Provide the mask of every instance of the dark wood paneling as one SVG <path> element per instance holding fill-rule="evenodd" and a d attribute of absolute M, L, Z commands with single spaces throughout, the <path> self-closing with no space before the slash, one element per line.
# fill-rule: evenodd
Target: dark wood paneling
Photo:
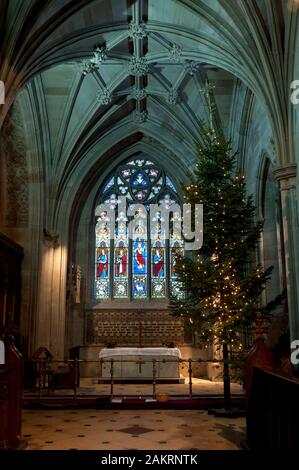
<path fill-rule="evenodd" d="M 20 322 L 21 281 L 21 265 L 23 257 L 23 248 L 2 234 L 0 232 L 0 328 L 4 328 L 14 332 L 19 332 Z"/>

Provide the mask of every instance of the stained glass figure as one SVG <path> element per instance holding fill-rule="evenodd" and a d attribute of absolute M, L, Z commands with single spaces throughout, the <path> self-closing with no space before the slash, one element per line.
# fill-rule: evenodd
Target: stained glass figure
<path fill-rule="evenodd" d="M 103 279 L 108 277 L 108 248 L 98 248 L 97 251 L 97 278 L 103 278 Z"/>
<path fill-rule="evenodd" d="M 164 249 L 162 248 L 156 247 L 152 249 L 152 263 L 153 269 L 152 271 L 153 277 L 163 278 L 164 276 Z"/>
<path fill-rule="evenodd" d="M 114 277 L 113 288 L 114 298 L 128 298 L 128 231 L 127 224 L 128 220 L 125 213 L 122 211 L 120 211 L 116 220 L 115 240 L 114 259 Z"/>
<path fill-rule="evenodd" d="M 96 293 L 95 291 L 96 298 L 101 299 L 105 299 L 109 298 L 109 264 L 110 242 L 110 234 L 109 219 L 106 212 L 102 212 L 100 216 L 98 217 L 95 229 L 96 243 L 96 254 L 95 265 L 96 269 L 95 276 L 96 281 L 95 286 Z"/>
<path fill-rule="evenodd" d="M 115 253 L 115 261 L 114 259 L 115 265 L 115 277 L 117 277 L 122 278 L 127 277 L 127 260 L 128 258 L 127 249 L 123 248 L 116 248 Z"/>
<path fill-rule="evenodd" d="M 146 261 L 147 257 L 146 248 L 144 240 L 140 241 L 138 240 L 134 243 L 133 248 L 133 273 L 136 274 L 145 274 L 146 272 Z"/>
<path fill-rule="evenodd" d="M 165 258 L 165 230 L 163 227 L 162 223 L 164 220 L 161 215 L 161 212 L 157 211 L 152 218 L 151 233 L 151 263 L 152 269 L 151 276 L 152 274 L 151 286 L 152 298 L 161 298 L 165 297 L 165 283 L 166 279 Z"/>

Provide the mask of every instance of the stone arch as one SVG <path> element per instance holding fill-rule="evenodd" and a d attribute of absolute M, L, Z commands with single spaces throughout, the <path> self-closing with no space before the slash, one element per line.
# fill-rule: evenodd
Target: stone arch
<path fill-rule="evenodd" d="M 261 154 L 257 177 L 258 181 L 256 199 L 256 203 L 258 211 L 258 216 L 263 224 L 263 228 L 260 243 L 260 261 L 265 269 L 271 266 L 274 267 L 270 281 L 268 283 L 264 292 L 264 301 L 266 302 L 274 298 L 282 292 L 286 285 L 283 246 L 284 246 L 282 225 L 281 206 L 279 187 L 273 173 L 275 164 L 266 151 Z M 277 311 L 281 311 L 280 307 Z"/>

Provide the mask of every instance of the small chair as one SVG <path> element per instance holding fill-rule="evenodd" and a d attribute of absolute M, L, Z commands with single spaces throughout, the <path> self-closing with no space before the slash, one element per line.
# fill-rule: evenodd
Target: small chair
<path fill-rule="evenodd" d="M 79 386 L 80 377 L 79 376 L 79 367 L 71 362 L 67 364 L 62 364 L 56 367 L 53 378 L 53 385 L 54 389 L 69 389 L 69 388 L 73 389 Z"/>

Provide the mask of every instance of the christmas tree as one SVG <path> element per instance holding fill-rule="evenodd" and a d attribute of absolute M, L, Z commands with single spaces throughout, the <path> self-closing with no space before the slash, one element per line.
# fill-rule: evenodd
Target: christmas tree
<path fill-rule="evenodd" d="M 261 306 L 261 294 L 272 272 L 272 267 L 265 270 L 254 262 L 256 249 L 262 230 L 261 223 L 255 221 L 256 211 L 252 197 L 247 195 L 244 176 L 237 170 L 237 153 L 232 152 L 230 144 L 213 125 L 213 108 L 211 100 L 211 88 L 208 84 L 204 89 L 209 109 L 209 123 L 202 126 L 201 142 L 197 144 L 197 162 L 194 174 L 190 184 L 183 187 L 184 195 L 184 202 L 192 205 L 203 204 L 203 247 L 196 252 L 186 252 L 185 256 L 178 260 L 176 269 L 179 280 L 184 287 L 184 296 L 175 298 L 171 304 L 173 314 L 179 316 L 186 322 L 202 344 L 214 344 L 219 350 L 223 360 L 224 404 L 227 410 L 231 408 L 230 378 L 232 361 L 244 357 L 244 345 L 242 339 L 243 330 L 252 324 L 258 312 L 266 317 L 282 301 L 283 295 L 279 296 L 266 305 Z"/>

